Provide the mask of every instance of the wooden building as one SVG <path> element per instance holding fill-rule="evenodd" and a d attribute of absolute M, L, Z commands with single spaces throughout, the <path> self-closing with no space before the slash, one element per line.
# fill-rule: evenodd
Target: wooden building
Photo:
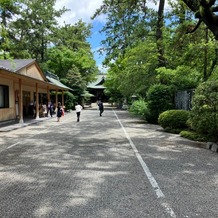
<path fill-rule="evenodd" d="M 97 74 L 96 80 L 88 84 L 87 89 L 89 93 L 93 95 L 93 97 L 91 97 L 92 102 L 95 102 L 101 99 L 103 101 L 108 101 L 107 97 L 104 92 L 105 88 L 104 84 L 106 76 L 106 74 L 99 74 L 98 76 Z"/>
<path fill-rule="evenodd" d="M 64 91 L 71 89 L 66 86 L 58 81 L 54 82 L 50 82 L 42 71 L 34 59 L 15 59 L 13 60 L 0 60 L 0 122 L 18 119 L 20 123 L 23 123 L 25 117 L 31 117 L 32 115 L 30 110 L 31 106 L 35 106 L 35 114 L 34 119 L 40 119 L 40 115 L 43 116 L 43 114 L 40 114 L 40 109 L 45 106 L 47 102 L 50 98 L 50 91 L 56 91 L 56 99 L 54 103 L 56 106 L 58 102 L 57 93 L 61 91 L 62 93 L 62 105 L 64 105 Z"/>

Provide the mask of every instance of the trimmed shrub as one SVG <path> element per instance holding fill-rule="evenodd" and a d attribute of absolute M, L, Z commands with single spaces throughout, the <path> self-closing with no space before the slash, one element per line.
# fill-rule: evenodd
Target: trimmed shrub
<path fill-rule="evenodd" d="M 129 109 L 130 113 L 135 114 L 133 115 L 138 115 L 144 118 L 145 120 L 148 113 L 147 104 L 144 100 L 137 100 L 135 101 L 134 101 L 132 105 L 131 105 Z"/>
<path fill-rule="evenodd" d="M 188 127 L 186 123 L 189 117 L 189 111 L 181 110 L 167 110 L 169 111 L 165 111 L 160 114 L 158 120 L 159 125 L 161 125 L 165 130 L 166 128 L 173 129 L 183 129 Z"/>

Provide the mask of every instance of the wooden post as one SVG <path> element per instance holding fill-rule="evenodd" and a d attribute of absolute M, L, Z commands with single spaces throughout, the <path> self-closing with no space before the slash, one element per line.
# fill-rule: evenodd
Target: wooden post
<path fill-rule="evenodd" d="M 65 103 L 64 102 L 64 91 L 62 89 L 62 107 L 63 107 Z"/>
<path fill-rule="evenodd" d="M 56 88 L 55 101 L 55 105 L 57 109 L 58 103 L 58 90 Z"/>
<path fill-rule="evenodd" d="M 39 119 L 39 98 L 38 87 L 38 83 L 36 83 L 36 119 Z"/>
<path fill-rule="evenodd" d="M 20 120 L 19 118 L 19 123 L 22 123 L 20 124 L 24 123 L 23 116 L 23 96 L 22 83 L 22 79 L 19 79 L 19 116 Z"/>

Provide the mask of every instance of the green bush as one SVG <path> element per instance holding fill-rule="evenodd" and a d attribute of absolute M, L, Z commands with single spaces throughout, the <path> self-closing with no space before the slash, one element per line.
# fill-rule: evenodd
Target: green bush
<path fill-rule="evenodd" d="M 218 81 L 207 81 L 198 86 L 193 97 L 192 104 L 192 108 L 189 121 L 190 127 L 197 132 L 204 135 L 208 135 L 210 137 L 216 139 L 214 140 L 218 140 Z"/>
<path fill-rule="evenodd" d="M 204 142 L 208 141 L 208 140 L 207 136 L 199 134 L 199 133 L 192 131 L 186 131 L 184 130 L 180 132 L 180 136 L 194 141 L 199 141 Z"/>
<path fill-rule="evenodd" d="M 189 111 L 181 110 L 168 110 L 163 112 L 159 115 L 158 122 L 165 130 L 167 128 L 172 129 L 183 129 L 188 127 L 186 123 L 189 117 Z"/>
<path fill-rule="evenodd" d="M 74 104 L 75 98 L 75 97 L 72 93 L 68 92 L 66 92 L 64 93 L 65 103 L 65 110 L 67 111 L 72 109 Z"/>
<path fill-rule="evenodd" d="M 144 100 L 138 100 L 134 101 L 132 105 L 131 105 L 129 110 L 130 112 L 131 113 L 135 115 L 138 115 L 144 118 L 145 119 L 148 113 L 147 104 Z"/>
<path fill-rule="evenodd" d="M 163 112 L 164 111 L 169 110 L 174 108 L 174 90 L 169 86 L 158 84 L 157 84 L 150 87 L 147 93 L 148 107 L 149 113 L 147 117 L 147 121 L 151 123 L 157 123 L 158 121 L 159 114 Z"/>
<path fill-rule="evenodd" d="M 75 96 L 71 93 L 68 91 L 66 92 L 64 92 L 64 102 L 65 110 L 67 111 L 72 109 L 74 104 L 75 98 Z M 61 102 L 62 100 L 62 92 L 58 92 L 57 94 L 58 98 L 58 101 Z M 57 93 L 53 91 L 52 93 L 51 91 L 51 96 L 53 100 L 53 102 L 55 102 L 56 94 Z"/>

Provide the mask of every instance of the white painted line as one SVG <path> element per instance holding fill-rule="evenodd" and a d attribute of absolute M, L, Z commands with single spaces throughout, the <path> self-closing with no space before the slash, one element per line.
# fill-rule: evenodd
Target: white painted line
<path fill-rule="evenodd" d="M 132 148 L 135 153 L 137 158 L 141 165 L 148 179 L 154 190 L 155 191 L 158 198 L 165 198 L 165 197 L 158 184 L 153 176 L 150 171 L 148 167 L 144 161 L 143 160 L 136 147 L 132 141 L 126 130 L 122 124 L 114 110 L 113 111 L 124 132 L 126 137 L 128 140 Z M 176 218 L 176 216 L 172 209 L 167 203 L 162 203 L 162 205 L 165 209 L 167 213 L 169 213 L 171 217 Z"/>
<path fill-rule="evenodd" d="M 115 115 L 121 126 L 125 134 L 125 135 L 129 142 L 132 148 L 136 155 L 136 156 L 140 163 L 144 171 L 150 182 L 150 183 L 154 189 L 154 190 L 156 193 L 158 198 L 164 198 L 164 195 L 155 179 L 152 175 L 149 169 L 146 164 L 143 160 L 136 147 L 129 136 L 124 127 L 119 119 L 117 115 L 114 110 Z"/>
<path fill-rule="evenodd" d="M 13 144 L 10 146 L 5 149 L 9 149 L 15 146 L 21 142 L 16 142 L 18 143 Z"/>
<path fill-rule="evenodd" d="M 166 202 L 161 204 L 166 210 L 166 212 L 168 212 L 172 218 L 176 218 L 176 216 L 174 212 L 170 206 L 169 206 Z"/>

